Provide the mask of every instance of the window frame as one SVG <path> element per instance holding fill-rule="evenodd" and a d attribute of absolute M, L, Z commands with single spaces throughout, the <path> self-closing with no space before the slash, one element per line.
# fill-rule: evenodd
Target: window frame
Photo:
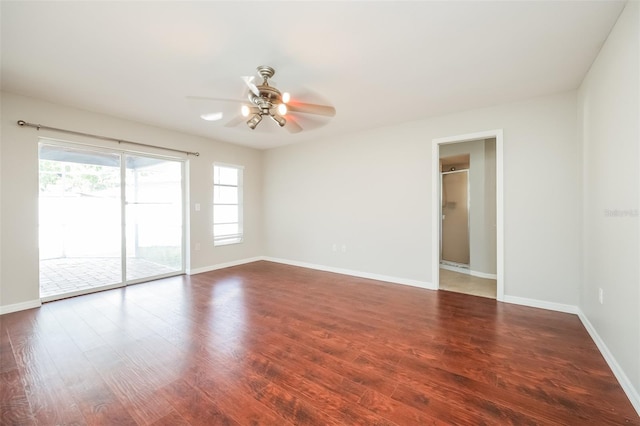
<path fill-rule="evenodd" d="M 218 162 L 214 162 L 212 170 L 213 175 L 212 178 L 213 187 L 212 194 L 212 229 L 213 243 L 214 247 L 224 246 L 229 245 L 244 243 L 244 232 L 243 217 L 244 215 L 243 200 L 244 166 L 240 165 Z M 217 223 L 215 215 L 216 205 L 225 206 L 237 206 L 237 222 Z M 237 203 L 232 204 L 228 203 L 216 203 L 215 195 L 216 187 L 237 188 Z M 235 185 L 216 183 L 216 168 L 224 168 L 235 169 L 237 172 L 237 184 Z M 239 231 L 235 234 L 228 234 L 216 235 L 215 230 L 216 225 L 222 224 L 237 224 Z"/>

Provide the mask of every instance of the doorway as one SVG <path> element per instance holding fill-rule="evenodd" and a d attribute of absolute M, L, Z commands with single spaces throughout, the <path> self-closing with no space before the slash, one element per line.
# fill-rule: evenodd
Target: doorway
<path fill-rule="evenodd" d="M 504 298 L 503 259 L 503 182 L 502 178 L 503 156 L 502 130 L 495 130 L 433 140 L 432 151 L 433 178 L 432 187 L 432 280 L 435 288 L 461 292 L 495 298 L 501 302 Z M 469 161 L 465 161 L 464 155 L 469 155 Z"/>
<path fill-rule="evenodd" d="M 40 293 L 42 302 L 184 273 L 184 177 L 184 164 L 182 160 L 57 143 L 47 141 L 39 143 L 39 219 Z"/>

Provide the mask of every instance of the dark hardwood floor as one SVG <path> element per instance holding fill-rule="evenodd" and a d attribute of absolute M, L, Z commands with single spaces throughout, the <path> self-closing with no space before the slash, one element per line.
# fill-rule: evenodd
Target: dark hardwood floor
<path fill-rule="evenodd" d="M 252 424 L 369 425 L 485 424 L 640 425 L 640 419 L 577 316 L 495 302 L 490 299 L 442 291 L 431 291 L 265 262 L 258 262 L 203 274 L 177 277 L 45 304 L 41 308 L 0 316 L 0 390 L 2 425 L 181 425 Z"/>

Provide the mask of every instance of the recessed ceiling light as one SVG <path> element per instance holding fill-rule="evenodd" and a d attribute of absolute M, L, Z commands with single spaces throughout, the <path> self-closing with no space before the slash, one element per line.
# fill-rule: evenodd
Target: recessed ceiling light
<path fill-rule="evenodd" d="M 204 120 L 211 121 L 215 121 L 219 120 L 223 118 L 223 113 L 221 112 L 218 112 L 214 113 L 202 114 L 201 117 Z"/>

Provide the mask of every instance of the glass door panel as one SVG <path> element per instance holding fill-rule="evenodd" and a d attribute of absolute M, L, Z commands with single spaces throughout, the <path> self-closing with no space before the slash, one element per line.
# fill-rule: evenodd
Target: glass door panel
<path fill-rule="evenodd" d="M 183 271 L 183 185 L 183 162 L 143 156 L 125 155 L 126 173 L 126 264 L 126 281 L 142 280 L 164 275 L 178 273 Z"/>
<path fill-rule="evenodd" d="M 120 155 L 89 150 L 41 144 L 39 149 L 39 230 L 40 280 L 40 296 L 46 299 L 65 294 L 81 293 L 90 290 L 123 283 L 121 253 L 121 218 Z"/>

